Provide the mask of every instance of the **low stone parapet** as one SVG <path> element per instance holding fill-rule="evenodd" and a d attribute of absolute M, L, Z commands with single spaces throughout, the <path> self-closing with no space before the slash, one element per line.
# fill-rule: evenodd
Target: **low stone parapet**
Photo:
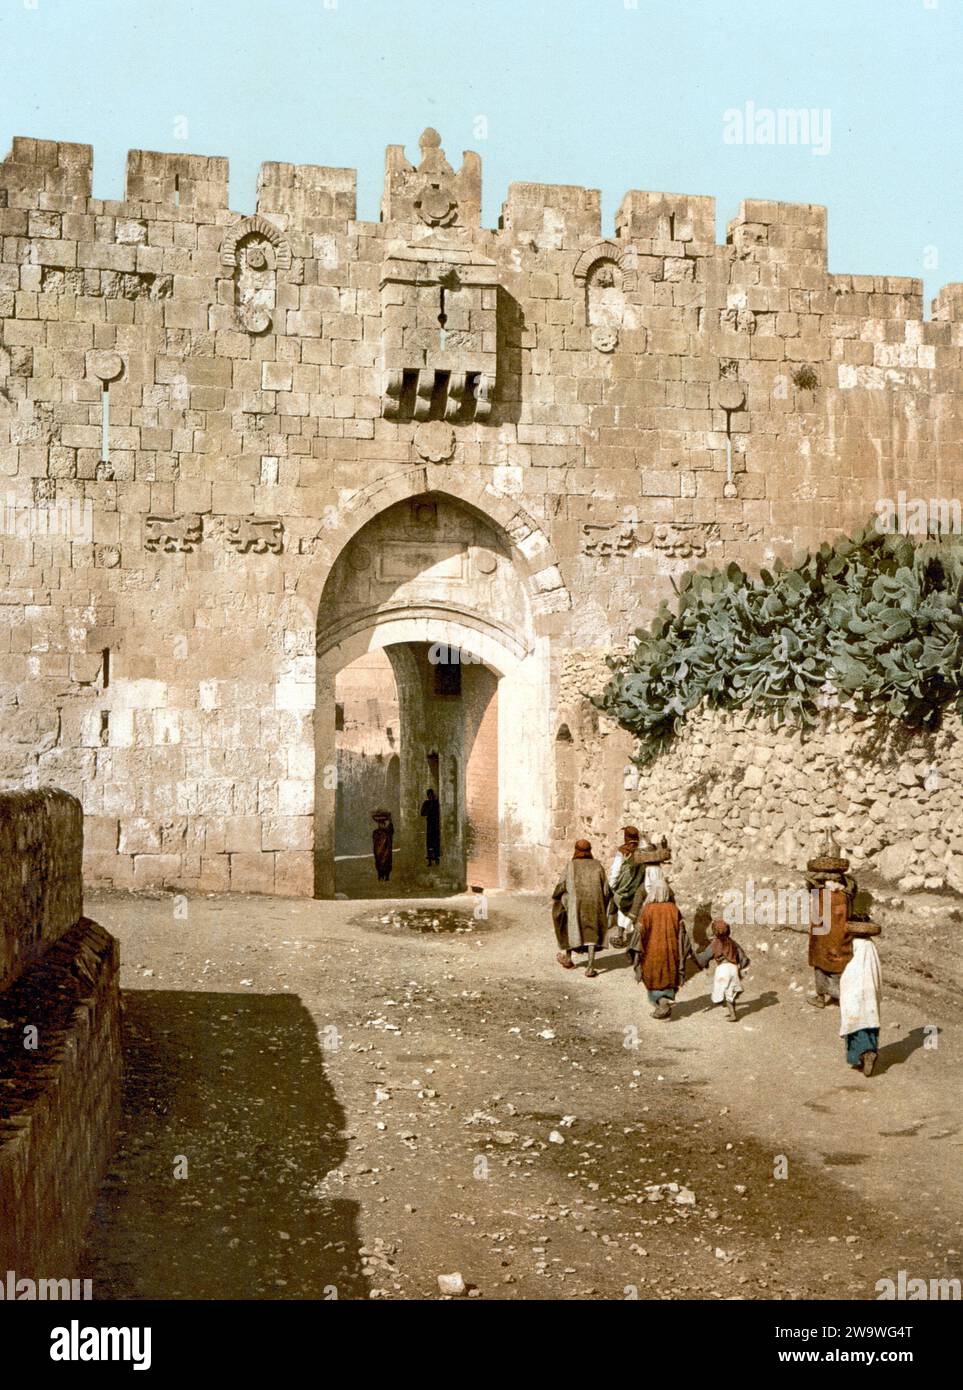
<path fill-rule="evenodd" d="M 78 801 L 59 790 L 0 794 L 0 1180 L 0 1278 L 37 1281 L 72 1279 L 111 1151 L 119 1113 L 121 1064 L 118 942 L 100 926 L 82 916 L 82 817 Z"/>
<path fill-rule="evenodd" d="M 41 958 L 50 945 L 79 920 L 82 910 L 82 878 L 83 816 L 79 800 L 65 792 L 54 788 L 0 793 L 0 993 L 26 969 Z"/>

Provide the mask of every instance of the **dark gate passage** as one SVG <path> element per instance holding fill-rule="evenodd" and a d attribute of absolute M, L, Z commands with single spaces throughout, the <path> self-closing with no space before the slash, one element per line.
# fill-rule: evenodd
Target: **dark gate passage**
<path fill-rule="evenodd" d="M 439 644 L 401 643 L 364 654 L 337 676 L 336 890 L 350 897 L 463 890 L 468 883 L 489 888 L 498 884 L 499 777 L 496 673 L 456 647 L 443 647 L 445 661 L 436 661 Z M 386 885 L 377 881 L 372 855 L 373 812 L 389 811 L 395 831 L 392 877 Z M 428 863 L 428 826 L 437 822 L 437 862 Z M 427 805 L 428 792 L 432 792 L 437 813 Z"/>

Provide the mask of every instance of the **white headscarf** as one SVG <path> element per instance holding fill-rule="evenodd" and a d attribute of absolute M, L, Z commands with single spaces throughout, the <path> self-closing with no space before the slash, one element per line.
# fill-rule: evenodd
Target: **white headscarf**
<path fill-rule="evenodd" d="M 645 871 L 645 877 L 644 882 L 646 903 L 665 903 L 671 900 L 671 890 L 660 865 L 647 865 Z"/>

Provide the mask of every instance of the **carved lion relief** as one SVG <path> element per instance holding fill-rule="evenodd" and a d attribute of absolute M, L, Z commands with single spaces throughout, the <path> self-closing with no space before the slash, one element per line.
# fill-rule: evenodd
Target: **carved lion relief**
<path fill-rule="evenodd" d="M 279 554 L 283 551 L 283 525 L 278 517 L 233 517 L 226 521 L 226 541 L 241 554 L 253 553 L 260 554 L 268 553 Z"/>
<path fill-rule="evenodd" d="M 184 513 L 167 515 L 151 514 L 146 517 L 144 543 L 147 550 L 151 552 L 180 553 L 190 553 L 201 543 L 203 535 L 201 515 L 197 513 Z"/>
<path fill-rule="evenodd" d="M 630 523 L 586 523 L 582 527 L 582 553 L 595 557 L 622 556 L 632 553 L 637 543 L 636 528 Z"/>

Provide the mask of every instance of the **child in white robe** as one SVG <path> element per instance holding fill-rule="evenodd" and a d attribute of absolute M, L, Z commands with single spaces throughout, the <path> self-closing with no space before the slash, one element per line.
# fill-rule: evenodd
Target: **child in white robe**
<path fill-rule="evenodd" d="M 711 938 L 704 949 L 696 954 L 696 962 L 704 969 L 714 962 L 715 966 L 711 997 L 712 1004 L 725 1003 L 728 1021 L 737 1021 L 735 1001 L 742 991 L 741 974 L 751 964 L 748 955 L 731 936 L 729 924 L 719 917 L 710 924 Z"/>

